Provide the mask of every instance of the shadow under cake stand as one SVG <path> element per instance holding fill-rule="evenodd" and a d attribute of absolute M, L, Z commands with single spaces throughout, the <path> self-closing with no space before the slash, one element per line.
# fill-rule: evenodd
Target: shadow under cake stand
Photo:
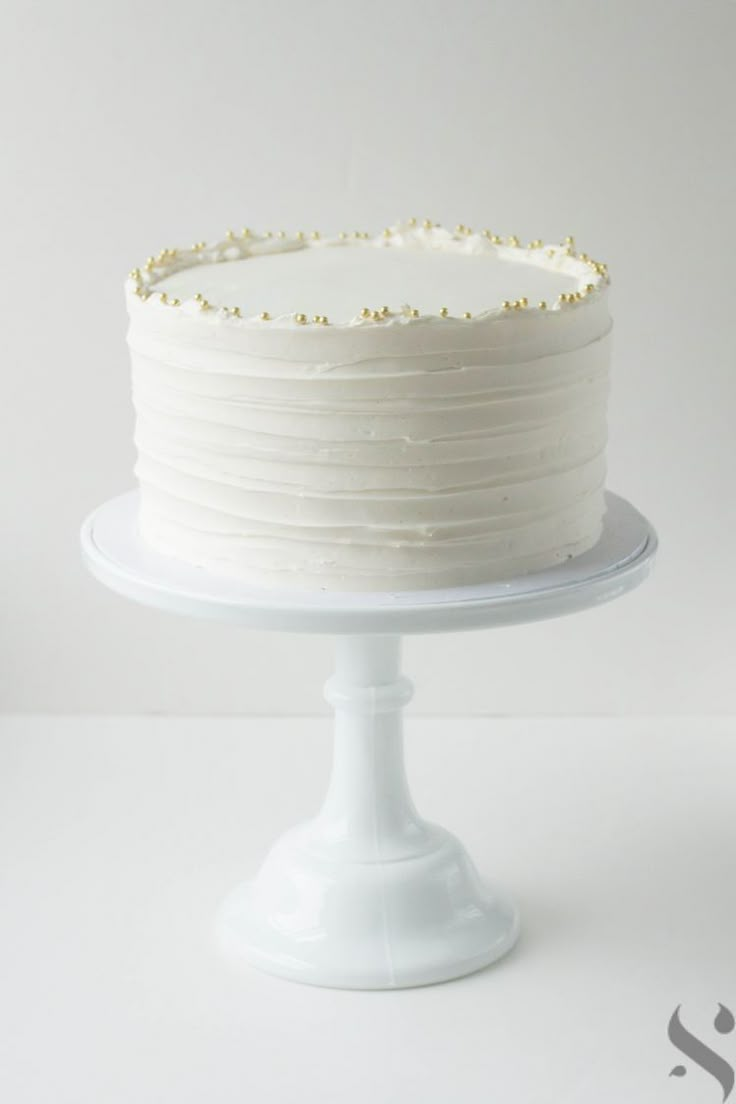
<path fill-rule="evenodd" d="M 627 501 L 608 492 L 603 534 L 594 549 L 551 569 L 502 582 L 436 590 L 351 593 L 261 589 L 213 575 L 160 554 L 143 544 L 137 529 L 138 491 L 110 500 L 90 515 L 81 529 L 85 564 L 99 581 L 130 600 L 184 615 L 226 621 L 257 629 L 337 635 L 336 668 L 324 692 L 335 713 L 333 766 L 327 794 L 318 816 L 286 833 L 273 845 L 254 880 L 234 889 L 222 904 L 215 923 L 218 940 L 225 952 L 264 970 L 297 981 L 332 987 L 383 989 L 423 985 L 459 977 L 488 965 L 513 947 L 519 931 L 517 908 L 499 890 L 483 882 L 460 841 L 445 829 L 423 820 L 411 802 L 403 761 L 402 710 L 412 696 L 412 683 L 400 673 L 401 634 L 446 632 L 516 624 L 573 613 L 619 597 L 642 582 L 651 570 L 658 540 L 652 526 Z"/>

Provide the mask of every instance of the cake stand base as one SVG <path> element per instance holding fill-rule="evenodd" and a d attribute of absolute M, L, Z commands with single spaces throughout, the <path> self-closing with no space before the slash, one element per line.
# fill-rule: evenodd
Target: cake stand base
<path fill-rule="evenodd" d="M 516 910 L 503 894 L 483 883 L 461 843 L 449 832 L 422 819 L 413 805 L 403 765 L 402 710 L 412 696 L 413 685 L 400 671 L 400 634 L 498 626 L 567 614 L 618 597 L 641 582 L 651 570 L 657 543 L 653 528 L 624 500 L 609 494 L 603 533 L 595 549 L 547 571 L 500 583 L 427 591 L 354 594 L 265 590 L 224 579 L 157 554 L 138 538 L 136 492 L 104 504 L 82 527 L 82 551 L 92 574 L 118 593 L 149 605 L 188 615 L 226 620 L 257 628 L 337 634 L 337 663 L 324 691 L 335 713 L 333 765 L 327 795 L 318 816 L 286 833 L 270 850 L 255 878 L 231 892 L 220 907 L 215 926 L 220 947 L 229 955 L 282 977 L 323 986 L 384 989 L 423 985 L 459 977 L 492 963 L 512 947 L 520 930 Z"/>
<path fill-rule="evenodd" d="M 449 831 L 422 820 L 412 803 L 404 769 L 400 712 L 412 695 L 412 683 L 399 674 L 399 636 L 369 635 L 339 637 L 336 670 L 324 693 L 336 712 L 332 778 L 320 815 L 285 834 L 270 851 L 255 880 L 233 891 L 221 909 L 216 929 L 223 949 L 265 970 L 296 980 L 325 986 L 379 989 L 422 985 L 454 978 L 489 964 L 510 948 L 519 933 L 516 909 L 498 893 L 484 886 L 463 846 Z"/>
<path fill-rule="evenodd" d="M 274 848 L 255 882 L 236 888 L 224 901 L 216 925 L 222 951 L 265 971 L 295 981 L 336 988 L 383 989 L 420 986 L 454 979 L 485 967 L 506 953 L 515 944 L 519 929 L 518 914 L 511 902 L 481 883 L 463 847 L 448 833 L 433 852 L 392 864 L 387 870 L 376 864 L 342 865 L 302 852 L 298 835 L 284 837 Z M 320 894 L 326 885 L 331 897 L 328 920 L 320 925 L 320 939 L 310 944 L 310 924 L 298 930 L 284 930 L 278 918 L 294 905 L 295 892 Z"/>

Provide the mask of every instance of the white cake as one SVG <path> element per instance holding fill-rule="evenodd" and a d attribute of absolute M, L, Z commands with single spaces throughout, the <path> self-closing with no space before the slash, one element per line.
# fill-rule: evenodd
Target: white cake
<path fill-rule="evenodd" d="M 237 233 L 214 245 L 164 251 L 131 274 L 126 286 L 141 499 L 140 531 L 145 542 L 168 556 L 261 586 L 350 591 L 434 588 L 499 580 L 549 567 L 592 548 L 600 534 L 603 517 L 610 322 L 606 266 L 576 251 L 573 243 L 520 245 L 517 239 L 408 221 L 373 237 Z"/>

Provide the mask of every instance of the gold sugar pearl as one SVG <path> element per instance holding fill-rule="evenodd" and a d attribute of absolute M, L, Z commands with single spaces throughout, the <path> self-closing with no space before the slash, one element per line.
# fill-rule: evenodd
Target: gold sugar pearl
<path fill-rule="evenodd" d="M 264 311 L 259 316 L 260 320 L 263 321 L 270 321 L 271 317 L 269 313 Z"/>
<path fill-rule="evenodd" d="M 246 227 L 245 227 L 241 229 L 241 235 L 243 238 L 247 238 L 251 236 L 251 232 L 250 228 Z"/>
<path fill-rule="evenodd" d="M 555 256 L 555 250 L 551 248 L 546 251 L 547 257 L 552 258 Z"/>
<path fill-rule="evenodd" d="M 379 321 L 383 320 L 383 316 L 381 312 L 377 310 L 374 310 L 371 315 L 372 319 L 375 321 Z"/>
<path fill-rule="evenodd" d="M 383 231 L 383 236 L 386 238 L 391 237 L 393 231 L 389 228 L 385 228 Z"/>
<path fill-rule="evenodd" d="M 463 318 L 467 320 L 471 319 L 472 317 L 472 313 L 467 311 L 463 313 Z"/>
<path fill-rule="evenodd" d="M 528 248 L 533 250 L 534 249 L 541 248 L 543 242 L 539 239 L 535 239 L 530 242 Z"/>
<path fill-rule="evenodd" d="M 206 243 L 204 241 L 200 242 L 192 244 L 192 251 L 197 252 L 201 252 L 205 247 Z"/>
<path fill-rule="evenodd" d="M 422 224 L 424 229 L 427 230 L 432 229 L 433 225 L 432 221 L 428 219 L 425 219 Z"/>
<path fill-rule="evenodd" d="M 538 309 L 542 310 L 546 310 L 547 308 L 547 301 L 543 300 L 538 302 Z"/>
<path fill-rule="evenodd" d="M 168 300 L 168 297 L 166 292 L 161 292 L 160 295 L 160 299 L 161 303 L 166 304 Z"/>
<path fill-rule="evenodd" d="M 410 218 L 408 221 L 408 225 L 411 227 L 415 227 L 417 223 L 417 219 L 415 218 Z"/>
<path fill-rule="evenodd" d="M 413 309 L 410 309 L 410 316 L 414 318 L 418 318 L 419 316 L 419 310 L 415 308 L 411 308 Z"/>
<path fill-rule="evenodd" d="M 129 274 L 129 278 L 136 280 L 140 280 L 141 276 L 140 268 L 137 268 L 132 270 Z"/>
<path fill-rule="evenodd" d="M 449 311 L 447 307 L 444 306 L 440 308 L 440 316 L 444 318 L 448 317 L 449 313 Z"/>
<path fill-rule="evenodd" d="M 570 235 L 569 235 L 564 238 L 564 244 L 569 246 L 573 246 L 574 244 L 574 237 Z"/>
<path fill-rule="evenodd" d="M 203 297 L 202 293 L 197 292 L 194 296 L 195 301 L 200 302 L 202 301 Z"/>
<path fill-rule="evenodd" d="M 304 240 L 305 236 L 305 235 L 303 231 L 298 231 L 296 235 L 297 240 Z"/>
<path fill-rule="evenodd" d="M 208 300 L 204 299 L 200 299 L 200 308 L 203 312 L 209 310 L 211 305 Z"/>
<path fill-rule="evenodd" d="M 237 306 L 233 308 L 232 307 L 231 312 L 234 317 L 241 318 L 242 316 L 241 312 L 241 308 Z"/>
<path fill-rule="evenodd" d="M 345 240 L 348 236 L 346 232 L 344 231 L 340 231 L 338 236 L 341 240 Z"/>
<path fill-rule="evenodd" d="M 489 239 L 493 238 L 492 232 L 488 229 L 484 229 L 482 233 L 483 233 L 483 236 Z"/>
<path fill-rule="evenodd" d="M 519 299 L 519 303 L 522 308 L 526 308 L 528 305 L 528 301 L 527 297 L 523 297 Z"/>
<path fill-rule="evenodd" d="M 266 238 L 272 238 L 274 233 L 270 230 L 266 230 L 268 231 L 265 231 L 264 236 Z"/>
<path fill-rule="evenodd" d="M 518 247 L 520 243 L 519 239 L 516 235 L 512 235 L 508 237 L 508 245 L 514 247 Z"/>
<path fill-rule="evenodd" d="M 321 237 L 319 231 L 315 230 L 311 232 L 311 237 L 313 240 L 317 240 Z"/>
<path fill-rule="evenodd" d="M 177 307 L 181 305 L 181 300 L 177 298 L 175 298 L 171 301 L 170 305 L 174 307 Z"/>
<path fill-rule="evenodd" d="M 235 237 L 235 233 L 232 229 L 228 229 L 226 232 L 226 239 L 232 241 Z"/>
<path fill-rule="evenodd" d="M 380 309 L 380 313 L 385 316 L 390 314 L 390 308 L 387 306 L 382 306 Z"/>
<path fill-rule="evenodd" d="M 304 313 L 299 313 L 295 315 L 295 320 L 298 324 L 303 325 L 307 323 L 307 317 Z"/>
<path fill-rule="evenodd" d="M 501 236 L 494 234 L 491 238 L 492 243 L 498 245 L 502 244 L 503 240 Z"/>
<path fill-rule="evenodd" d="M 363 318 L 367 318 L 371 317 L 371 312 L 370 308 L 365 307 L 360 310 L 360 316 Z"/>
<path fill-rule="evenodd" d="M 286 232 L 283 230 L 279 230 L 277 235 L 279 239 L 284 239 L 286 236 Z"/>
<path fill-rule="evenodd" d="M 595 291 L 595 286 L 591 283 L 590 283 L 585 286 L 585 291 L 589 294 Z"/>
<path fill-rule="evenodd" d="M 326 324 L 327 320 L 326 316 L 318 315 L 314 315 L 312 321 L 317 324 Z"/>
<path fill-rule="evenodd" d="M 466 227 L 462 224 L 457 224 L 455 228 L 455 232 L 458 234 L 464 234 L 466 231 Z"/>
<path fill-rule="evenodd" d="M 511 301 L 505 300 L 504 300 L 501 305 L 503 310 L 509 310 L 511 309 L 513 305 Z"/>

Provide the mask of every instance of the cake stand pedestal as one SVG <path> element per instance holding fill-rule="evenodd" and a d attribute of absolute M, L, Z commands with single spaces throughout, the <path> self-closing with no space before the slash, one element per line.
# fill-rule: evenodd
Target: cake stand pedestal
<path fill-rule="evenodd" d="M 413 805 L 404 771 L 401 711 L 412 695 L 412 683 L 400 673 L 400 637 L 407 633 L 446 632 L 521 623 L 575 612 L 617 597 L 639 584 L 651 570 L 657 542 L 653 528 L 627 501 L 609 493 L 603 534 L 595 549 L 549 570 L 500 583 L 436 590 L 370 593 L 335 593 L 268 590 L 217 577 L 158 554 L 143 543 L 137 533 L 138 492 L 130 492 L 103 505 L 85 521 L 80 538 L 87 567 L 104 584 L 129 599 L 181 614 L 229 621 L 259 629 L 336 634 L 338 662 L 324 692 L 335 713 L 334 753 L 331 779 L 321 812 L 313 819 L 289 831 L 275 843 L 253 881 L 234 889 L 222 904 L 215 924 L 220 944 L 227 953 L 274 974 L 315 985 L 383 990 L 440 982 L 470 973 L 496 960 L 513 946 L 519 931 L 516 908 L 500 891 L 482 882 L 462 844 L 447 830 L 423 820 Z"/>

